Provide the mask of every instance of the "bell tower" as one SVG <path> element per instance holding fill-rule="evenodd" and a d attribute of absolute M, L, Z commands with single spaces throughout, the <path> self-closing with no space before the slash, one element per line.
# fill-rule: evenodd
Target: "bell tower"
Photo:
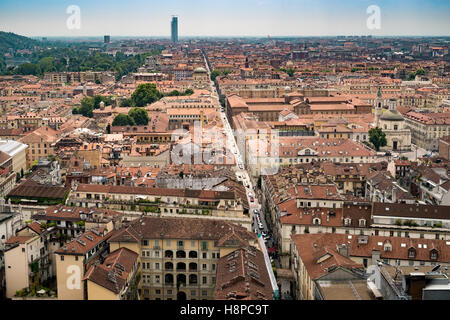
<path fill-rule="evenodd" d="M 382 115 L 383 103 L 382 95 L 381 90 L 382 89 L 378 88 L 377 96 L 374 102 L 375 112 L 375 123 L 378 128 L 380 117 Z"/>

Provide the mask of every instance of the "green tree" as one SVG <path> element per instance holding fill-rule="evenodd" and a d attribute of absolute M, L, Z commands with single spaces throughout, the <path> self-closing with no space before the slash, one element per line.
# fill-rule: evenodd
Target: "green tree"
<path fill-rule="evenodd" d="M 40 73 L 43 74 L 43 73 L 55 71 L 53 65 L 54 58 L 52 57 L 44 57 L 46 58 L 42 58 L 39 62 Z"/>
<path fill-rule="evenodd" d="M 382 130 L 381 128 L 377 127 L 369 130 L 369 140 L 375 147 L 378 152 L 380 148 L 380 147 L 388 145 L 387 144 L 386 135 Z"/>
<path fill-rule="evenodd" d="M 81 105 L 79 109 L 78 108 L 78 113 L 84 115 L 82 116 L 91 117 L 93 116 L 94 103 L 94 99 L 93 98 L 85 97 L 81 100 Z"/>
<path fill-rule="evenodd" d="M 2 58 L 0 56 L 0 72 L 4 72 L 6 69 L 6 64 Z"/>
<path fill-rule="evenodd" d="M 112 123 L 112 126 L 123 126 L 132 125 L 136 125 L 135 121 L 134 120 L 131 116 L 122 114 L 118 114 L 114 119 Z"/>
<path fill-rule="evenodd" d="M 195 92 L 191 89 L 189 88 L 185 90 L 185 95 L 191 95 Z"/>
<path fill-rule="evenodd" d="M 415 73 L 417 75 L 421 76 L 425 75 L 425 70 L 421 68 L 422 69 L 418 69 Z"/>
<path fill-rule="evenodd" d="M 125 99 L 120 102 L 120 107 L 132 107 L 133 105 L 133 100 L 129 98 Z"/>
<path fill-rule="evenodd" d="M 19 65 L 17 68 L 16 73 L 22 75 L 37 75 L 40 73 L 40 69 L 38 65 L 30 63 L 26 63 Z"/>
<path fill-rule="evenodd" d="M 138 125 L 147 125 L 149 121 L 149 118 L 148 113 L 145 109 L 136 107 L 129 110 L 128 115 L 133 119 L 137 126 Z"/>
<path fill-rule="evenodd" d="M 131 97 L 132 100 L 135 106 L 140 107 L 142 107 L 148 104 L 150 104 L 161 99 L 162 95 L 157 89 L 155 84 L 151 83 L 146 83 L 144 84 L 140 84 L 133 93 Z"/>
<path fill-rule="evenodd" d="M 215 81 L 216 77 L 220 75 L 220 71 L 216 70 L 214 70 L 212 71 L 210 76 L 212 81 Z"/>

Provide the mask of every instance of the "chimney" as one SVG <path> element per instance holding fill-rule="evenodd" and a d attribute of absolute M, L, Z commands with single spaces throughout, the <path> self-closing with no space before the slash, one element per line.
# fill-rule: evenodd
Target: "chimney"
<path fill-rule="evenodd" d="M 381 255 L 381 254 L 379 250 L 372 250 L 372 265 L 376 265 L 378 261 L 379 259 L 380 261 Z"/>
<path fill-rule="evenodd" d="M 392 202 L 395 203 L 397 202 L 397 188 L 394 186 L 392 189 Z"/>
<path fill-rule="evenodd" d="M 340 255 L 347 257 L 349 257 L 350 245 L 350 243 L 346 244 L 337 245 L 337 249 Z"/>

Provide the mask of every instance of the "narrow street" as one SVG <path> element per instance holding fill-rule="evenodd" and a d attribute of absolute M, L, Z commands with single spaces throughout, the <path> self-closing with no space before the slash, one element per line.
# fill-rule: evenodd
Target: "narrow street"
<path fill-rule="evenodd" d="M 220 116 L 222 120 L 227 138 L 225 147 L 234 154 L 236 161 L 236 177 L 245 185 L 249 208 L 249 214 L 252 220 L 252 231 L 258 234 L 260 245 L 265 258 L 266 267 L 269 272 L 271 283 L 276 297 L 278 300 L 279 290 L 276 278 L 272 269 L 272 258 L 269 259 L 268 248 L 272 242 L 266 222 L 263 213 L 260 212 L 261 206 L 258 202 L 256 190 L 253 185 L 245 168 L 244 160 L 237 145 L 234 133 L 227 118 L 225 108 L 220 106 Z M 220 105 L 219 96 L 213 81 L 210 80 L 211 91 L 213 95 L 217 100 L 218 104 Z M 210 78 L 211 73 L 205 54 L 203 53 L 208 76 Z M 277 261 L 274 262 L 278 266 Z"/>

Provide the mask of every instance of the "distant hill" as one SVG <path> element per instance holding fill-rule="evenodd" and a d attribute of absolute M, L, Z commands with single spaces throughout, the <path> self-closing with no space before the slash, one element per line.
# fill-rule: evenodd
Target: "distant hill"
<path fill-rule="evenodd" d="M 21 36 L 13 33 L 9 33 L 0 31 L 0 55 L 3 56 L 11 47 L 14 51 L 24 49 L 31 49 L 35 46 L 38 45 L 38 41 L 31 39 L 27 37 Z"/>

